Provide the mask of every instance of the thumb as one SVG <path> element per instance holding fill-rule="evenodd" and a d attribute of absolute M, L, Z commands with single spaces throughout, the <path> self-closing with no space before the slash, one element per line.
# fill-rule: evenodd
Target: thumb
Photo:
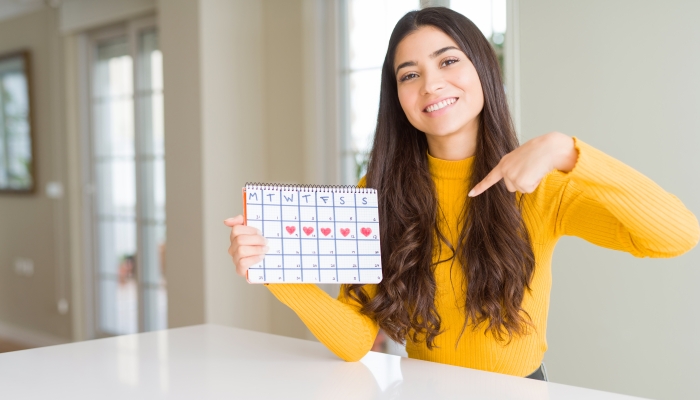
<path fill-rule="evenodd" d="M 236 225 L 241 225 L 245 222 L 243 217 L 242 215 L 238 215 L 238 216 L 232 218 L 228 218 L 223 221 L 226 226 L 231 227 L 235 226 Z"/>

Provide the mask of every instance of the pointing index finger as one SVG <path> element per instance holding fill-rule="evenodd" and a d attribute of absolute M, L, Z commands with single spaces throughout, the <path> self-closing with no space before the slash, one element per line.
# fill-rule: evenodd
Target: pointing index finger
<path fill-rule="evenodd" d="M 472 189 L 468 194 L 469 197 L 474 197 L 479 195 L 498 182 L 504 178 L 502 174 L 499 167 L 497 166 L 480 182 L 476 185 Z"/>

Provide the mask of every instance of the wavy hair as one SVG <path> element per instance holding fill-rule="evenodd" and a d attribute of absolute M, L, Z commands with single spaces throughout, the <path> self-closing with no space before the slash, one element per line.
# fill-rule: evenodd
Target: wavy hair
<path fill-rule="evenodd" d="M 515 193 L 508 192 L 503 180 L 475 198 L 466 198 L 460 220 L 459 243 L 451 244 L 439 229 L 440 214 L 435 187 L 429 172 L 427 155 L 428 147 L 425 134 L 411 125 L 399 103 L 394 66 L 395 51 L 402 39 L 423 26 L 433 26 L 451 37 L 474 65 L 481 82 L 485 106 L 480 114 L 475 157 L 470 182 L 470 188 L 482 180 L 499 162 L 501 158 L 519 146 L 508 108 L 496 54 L 476 25 L 459 13 L 443 7 L 434 7 L 408 13 L 398 21 L 391 35 L 381 74 L 380 102 L 375 135 L 366 177 L 367 186 L 378 189 L 382 259 L 384 280 L 377 286 L 376 296 L 370 298 L 362 284 L 344 286 L 344 294 L 360 303 L 362 313 L 376 319 L 380 326 L 393 340 L 403 343 L 408 335 L 415 342 L 425 341 L 430 350 L 435 346 L 435 337 L 441 333 L 441 319 L 435 307 L 436 282 L 433 271 L 439 263 L 458 260 L 463 272 L 466 291 L 465 318 L 460 337 L 470 323 L 475 331 L 482 323 L 486 323 L 485 332 L 491 332 L 498 341 L 526 334 L 528 325 L 533 326 L 528 314 L 521 307 L 525 289 L 529 290 L 535 262 L 530 240 Z M 445 260 L 433 260 L 433 254 L 441 254 L 442 245 L 452 250 L 452 256 Z"/>

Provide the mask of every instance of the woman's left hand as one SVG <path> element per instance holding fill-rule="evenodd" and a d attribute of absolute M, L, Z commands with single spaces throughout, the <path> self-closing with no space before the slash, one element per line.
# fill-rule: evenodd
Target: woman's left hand
<path fill-rule="evenodd" d="M 475 197 L 503 179 L 507 189 L 511 192 L 531 193 L 537 188 L 544 176 L 554 169 L 566 172 L 571 171 L 576 163 L 578 155 L 572 138 L 560 132 L 552 132 L 530 140 L 513 151 L 505 155 L 491 172 L 469 192 L 468 197 Z"/>

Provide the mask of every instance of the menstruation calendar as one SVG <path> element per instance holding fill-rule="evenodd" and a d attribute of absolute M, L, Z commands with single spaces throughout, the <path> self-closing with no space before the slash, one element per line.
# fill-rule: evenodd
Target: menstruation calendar
<path fill-rule="evenodd" d="M 348 186 L 335 187 L 325 186 L 305 186 L 266 184 L 247 184 L 243 190 L 246 224 L 258 228 L 267 239 L 269 249 L 263 261 L 250 267 L 248 271 L 248 281 L 252 283 L 379 283 L 382 278 L 377 191 L 373 189 Z"/>

